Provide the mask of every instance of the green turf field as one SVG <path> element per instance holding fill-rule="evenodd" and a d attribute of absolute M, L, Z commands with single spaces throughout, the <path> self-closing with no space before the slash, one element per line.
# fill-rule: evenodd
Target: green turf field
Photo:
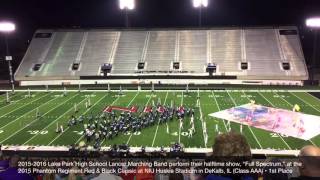
<path fill-rule="evenodd" d="M 126 143 L 135 147 L 145 146 L 150 147 L 158 147 L 162 146 L 169 147 L 172 142 L 180 142 L 186 147 L 206 148 L 203 131 L 203 122 L 205 120 L 208 134 L 208 142 L 207 147 L 211 147 L 218 132 L 215 131 L 215 125 L 218 124 L 220 133 L 226 132 L 226 121 L 208 116 L 211 113 L 247 103 L 253 98 L 258 104 L 288 109 L 292 109 L 293 104 L 299 104 L 302 112 L 307 114 L 320 115 L 320 100 L 306 92 L 268 91 L 257 91 L 239 90 L 237 91 L 200 91 L 200 107 L 196 107 L 197 97 L 197 91 L 187 93 L 184 91 L 158 91 L 153 93 L 144 91 L 125 91 L 123 96 L 118 96 L 117 92 L 68 92 L 66 96 L 63 96 L 63 92 L 31 92 L 31 97 L 28 97 L 28 92 L 17 92 L 14 94 L 10 94 L 11 103 L 6 103 L 6 94 L 0 95 L 0 144 L 7 145 L 34 145 L 57 146 L 74 144 L 83 140 L 82 132 L 83 128 L 82 123 L 68 128 L 67 123 L 73 113 L 77 116 L 81 115 L 98 114 L 108 105 L 122 106 L 125 107 L 138 106 L 141 112 L 144 106 L 148 105 L 160 99 L 162 104 L 170 105 L 173 101 L 176 105 L 195 108 L 195 126 L 196 132 L 192 138 L 188 138 L 187 128 L 180 130 L 178 120 L 173 120 L 168 123 L 169 129 L 169 135 L 167 132 L 166 124 L 159 124 L 143 129 L 141 132 L 122 134 L 110 140 L 104 140 L 101 146 L 107 146 Z M 292 150 L 299 149 L 303 146 L 309 144 L 320 146 L 320 135 L 308 141 L 298 139 L 290 137 L 284 137 L 280 135 L 251 127 L 244 126 L 243 132 L 249 142 L 252 149 L 283 149 Z M 59 134 L 55 132 L 57 123 L 64 126 L 64 132 Z M 239 124 L 231 123 L 231 130 L 239 132 L 240 130 Z M 85 103 L 89 97 L 92 104 L 91 108 L 85 108 Z M 42 116 L 42 118 L 36 118 L 36 114 L 37 108 Z M 74 111 L 74 104 L 77 104 L 78 111 L 76 115 Z M 186 124 L 189 124 L 189 118 Z"/>

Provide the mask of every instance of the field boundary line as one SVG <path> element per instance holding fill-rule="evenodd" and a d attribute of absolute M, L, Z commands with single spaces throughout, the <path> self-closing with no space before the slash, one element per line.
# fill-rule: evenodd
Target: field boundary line
<path fill-rule="evenodd" d="M 247 126 L 252 134 L 254 138 L 260 147 L 262 150 L 263 148 L 260 142 L 254 133 L 249 125 L 247 125 Z M 227 93 L 229 97 L 230 97 L 232 101 L 235 106 L 239 106 L 237 104 L 229 92 L 228 90 Z"/>
<path fill-rule="evenodd" d="M 154 147 L 154 144 L 157 134 L 160 122 L 160 118 L 159 118 L 157 126 L 156 131 L 154 135 L 153 141 L 151 147 Z M 168 91 L 167 91 L 165 99 L 163 105 L 165 105 L 167 99 L 168 93 Z"/>
<path fill-rule="evenodd" d="M 264 98 L 268 103 L 274 107 L 278 107 L 276 106 L 270 101 L 261 93 L 259 92 L 258 94 Z M 277 134 L 278 134 L 278 135 L 280 138 L 289 149 L 292 150 L 292 149 L 289 145 L 282 137 L 279 133 L 275 133 Z"/>
<path fill-rule="evenodd" d="M 237 92 L 243 91 L 248 92 L 320 92 L 320 90 L 310 89 L 294 89 L 290 90 L 284 89 L 239 89 L 229 89 L 227 88 L 223 90 L 214 90 L 216 92 L 226 92 L 224 91 Z M 61 89 L 48 89 L 50 90 L 42 89 L 30 89 L 30 91 L 31 92 L 65 92 L 63 91 L 70 92 L 79 92 L 79 89 L 69 89 L 65 90 Z M 98 89 L 94 90 L 82 89 L 81 92 L 119 92 L 119 90 L 117 89 L 108 90 L 106 89 Z M 124 92 L 134 92 L 138 91 L 143 92 L 148 92 L 152 91 L 151 89 L 145 90 L 138 90 L 138 86 L 137 89 L 127 90 L 121 90 Z M 167 92 L 165 91 L 174 92 L 179 92 L 185 90 L 183 89 L 179 89 L 177 90 L 154 90 L 154 92 Z M 28 92 L 29 90 L 25 89 L 26 90 L 14 90 L 17 92 Z M 13 90 L 0 90 L 0 92 L 10 92 Z M 199 90 L 203 92 L 209 92 L 213 90 L 207 90 L 203 89 L 204 90 Z M 197 90 L 190 89 L 187 91 L 192 92 L 197 92 Z"/>
<path fill-rule="evenodd" d="M 1 143 L 2 143 L 14 136 L 14 135 L 18 133 L 30 125 L 39 120 L 41 119 L 36 118 L 36 119 L 29 123 L 28 126 L 25 127 L 20 129 L 19 130 L 12 134 L 8 137 L 0 142 Z M 46 112 L 43 116 L 56 109 L 70 100 L 76 96 L 78 94 L 73 95 L 75 96 L 71 96 L 71 98 L 70 98 L 65 101 L 64 102 L 64 103 L 53 108 Z"/>

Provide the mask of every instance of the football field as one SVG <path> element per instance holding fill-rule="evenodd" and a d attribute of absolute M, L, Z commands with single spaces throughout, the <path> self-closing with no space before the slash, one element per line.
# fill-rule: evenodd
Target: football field
<path fill-rule="evenodd" d="M 66 126 L 73 114 L 75 117 L 101 114 L 106 106 L 110 105 L 130 108 L 134 106 L 138 107 L 138 113 L 143 111 L 145 106 L 151 106 L 155 103 L 161 103 L 162 105 L 179 107 L 180 106 L 195 109 L 195 134 L 190 138 L 188 132 L 190 118 L 186 118 L 183 129 L 179 126 L 179 120 L 175 118 L 167 123 L 161 123 L 157 122 L 152 126 L 144 128 L 140 131 L 132 133 L 119 133 L 119 135 L 111 139 L 105 139 L 100 143 L 104 147 L 110 146 L 116 144 L 128 144 L 132 147 L 139 147 L 143 146 L 150 147 L 168 147 L 173 143 L 178 142 L 182 144 L 187 148 L 210 148 L 214 142 L 214 138 L 220 133 L 228 132 L 229 128 L 228 121 L 209 116 L 209 114 L 245 104 L 249 103 L 253 99 L 256 104 L 271 107 L 291 110 L 296 103 L 301 107 L 301 112 L 313 115 L 320 116 L 320 100 L 316 97 L 309 93 L 304 91 L 290 91 L 225 90 L 215 90 L 211 91 L 207 90 L 199 91 L 170 91 L 156 91 L 153 93 L 150 91 L 123 91 L 123 95 L 119 96 L 118 92 L 98 91 L 69 91 L 64 95 L 64 91 L 52 91 L 48 92 L 32 91 L 30 97 L 28 91 L 20 91 L 10 95 L 10 103 L 6 102 L 6 94 L 2 93 L 0 97 L 0 144 L 7 146 L 23 145 L 36 146 L 66 146 L 84 141 L 83 129 L 83 124 L 79 123 L 72 126 Z M 305 145 L 312 144 L 320 147 L 320 134 L 308 140 L 304 140 L 244 125 L 242 131 L 246 137 L 252 149 L 268 149 L 295 150 L 299 149 Z M 240 132 L 240 125 L 231 121 L 230 126 L 232 131 Z M 55 132 L 58 124 L 64 126 L 64 131 L 60 133 Z M 205 131 L 207 131 L 208 137 L 207 144 L 205 138 Z M 91 103 L 90 107 L 85 107 L 89 99 Z M 197 102 L 198 92 L 201 99 Z M 37 111 L 41 116 L 37 118 Z M 75 103 L 77 108 L 77 112 L 75 112 Z"/>

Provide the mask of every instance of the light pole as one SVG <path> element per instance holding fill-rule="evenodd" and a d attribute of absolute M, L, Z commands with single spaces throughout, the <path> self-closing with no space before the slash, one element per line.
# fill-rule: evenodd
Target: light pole
<path fill-rule="evenodd" d="M 135 0 L 119 0 L 119 5 L 120 9 L 125 11 L 125 24 L 127 29 L 129 26 L 129 21 L 128 12 L 129 10 L 133 10 L 135 7 Z"/>
<path fill-rule="evenodd" d="M 198 8 L 199 10 L 199 27 L 203 26 L 202 25 L 202 9 L 203 7 L 207 7 L 208 5 L 208 1 L 210 0 L 193 0 L 193 6 L 194 8 Z"/>
<path fill-rule="evenodd" d="M 14 93 L 14 80 L 12 68 L 11 62 L 12 60 L 12 56 L 10 56 L 9 47 L 7 37 L 9 33 L 15 31 L 15 24 L 10 22 L 0 22 L 0 32 L 4 33 L 5 42 L 6 50 L 6 55 L 5 59 L 8 63 L 10 79 L 11 89 L 12 87 L 12 93 Z"/>
<path fill-rule="evenodd" d="M 314 30 L 314 35 L 313 50 L 313 54 L 311 66 L 311 80 L 314 80 L 314 71 L 316 63 L 317 53 L 317 47 L 318 31 L 320 28 L 320 17 L 316 17 L 314 18 L 310 18 L 306 20 L 306 26 Z"/>

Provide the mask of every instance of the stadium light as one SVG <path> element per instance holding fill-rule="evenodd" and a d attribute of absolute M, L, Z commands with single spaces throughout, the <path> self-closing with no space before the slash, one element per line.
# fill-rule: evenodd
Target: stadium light
<path fill-rule="evenodd" d="M 310 18 L 306 20 L 306 25 L 307 27 L 316 28 L 320 28 L 320 17 L 315 17 L 317 18 Z"/>
<path fill-rule="evenodd" d="M 14 81 L 12 67 L 11 63 L 12 59 L 12 56 L 10 56 L 9 49 L 9 47 L 7 39 L 7 33 L 9 33 L 15 31 L 15 24 L 11 22 L 3 21 L 1 22 L 0 23 L 0 32 L 6 33 L 5 34 L 5 38 L 6 54 L 5 60 L 8 62 L 9 73 L 10 77 L 10 82 L 12 89 L 13 94 L 14 92 Z"/>
<path fill-rule="evenodd" d="M 209 1 L 210 0 L 193 0 L 193 6 L 194 8 L 198 8 L 199 10 L 199 27 L 203 26 L 202 25 L 202 10 L 203 6 L 204 8 L 208 7 Z"/>
<path fill-rule="evenodd" d="M 129 26 L 129 17 L 128 12 L 129 10 L 133 10 L 135 7 L 135 0 L 119 0 L 119 5 L 120 9 L 125 11 L 125 24 L 128 29 Z"/>
<path fill-rule="evenodd" d="M 10 22 L 0 22 L 0 32 L 11 32 L 15 30 L 15 24 Z"/>
<path fill-rule="evenodd" d="M 318 31 L 320 28 L 320 17 L 314 17 L 312 18 L 308 18 L 306 21 L 306 26 L 314 30 L 314 34 L 313 51 L 313 55 L 310 72 L 311 75 L 310 78 L 313 82 L 314 78 L 315 72 L 315 67 L 317 63 L 316 61 L 317 57 L 318 36 Z"/>
<path fill-rule="evenodd" d="M 120 0 L 119 4 L 120 2 L 120 8 L 121 10 L 125 9 L 132 10 L 135 8 L 135 0 Z"/>
<path fill-rule="evenodd" d="M 193 0 L 193 6 L 196 8 L 203 7 L 207 7 L 208 5 L 208 0 Z"/>

